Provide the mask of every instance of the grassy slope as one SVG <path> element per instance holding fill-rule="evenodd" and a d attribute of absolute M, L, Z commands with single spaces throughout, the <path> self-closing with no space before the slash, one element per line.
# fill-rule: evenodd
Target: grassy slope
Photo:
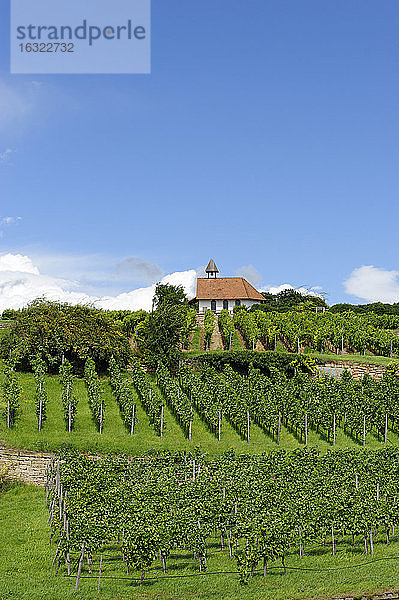
<path fill-rule="evenodd" d="M 99 434 L 91 418 L 84 381 L 77 380 L 74 391 L 79 398 L 75 430 L 70 434 L 66 433 L 61 403 L 61 388 L 56 376 L 46 376 L 46 384 L 48 392 L 47 419 L 41 432 L 37 432 L 37 426 L 34 401 L 34 379 L 32 375 L 19 373 L 18 377 L 23 389 L 20 418 L 13 430 L 7 431 L 3 418 L 0 423 L 0 439 L 15 447 L 49 450 L 58 448 L 62 443 L 69 442 L 83 451 L 104 452 L 116 452 L 130 454 L 139 454 L 150 449 L 191 450 L 200 445 L 205 452 L 212 453 L 224 452 L 230 449 L 243 453 L 257 453 L 278 447 L 276 443 L 256 425 L 251 424 L 251 438 L 249 444 L 241 438 L 227 421 L 223 419 L 221 443 L 216 439 L 196 413 L 194 417 L 191 443 L 187 440 L 169 409 L 165 408 L 166 430 L 163 438 L 158 437 L 151 425 L 137 397 L 137 413 L 138 421 L 134 435 L 130 436 L 123 424 L 117 404 L 108 385 L 106 385 L 105 407 L 105 422 L 103 434 Z M 281 447 L 290 450 L 303 445 L 287 429 L 282 428 Z M 319 446 L 323 452 L 332 446 L 319 435 L 310 430 L 309 435 L 309 444 Z M 337 447 L 360 447 L 357 443 L 338 429 L 337 434 Z M 367 435 L 367 447 L 372 448 L 382 447 L 382 443 L 372 434 Z M 399 445 L 399 438 L 390 431 L 389 438 L 394 445 Z"/>
<path fill-rule="evenodd" d="M 158 599 L 181 600 L 212 600 L 228 597 L 234 600 L 282 600 L 331 597 L 336 594 L 358 594 L 397 588 L 397 562 L 393 560 L 377 560 L 386 557 L 399 556 L 399 541 L 397 536 L 389 548 L 381 542 L 375 544 L 374 563 L 366 564 L 369 560 L 363 553 L 361 543 L 353 550 L 338 545 L 337 557 L 332 557 L 330 547 L 308 549 L 302 560 L 296 554 L 288 555 L 286 562 L 289 567 L 308 569 L 319 569 L 323 571 L 290 570 L 285 577 L 278 562 L 269 565 L 269 573 L 265 578 L 259 572 L 247 586 L 240 585 L 237 574 L 211 575 L 198 575 L 197 562 L 190 556 L 172 557 L 168 563 L 169 575 L 193 575 L 189 577 L 170 578 L 145 583 L 141 589 L 129 580 L 102 579 L 101 590 L 97 593 L 97 579 L 82 579 L 78 592 L 74 592 L 74 581 L 65 577 L 62 571 L 57 575 L 51 565 L 56 548 L 54 544 L 50 546 L 44 490 L 21 485 L 14 485 L 0 495 L 0 598 L 17 598 L 21 600 L 67 600 L 77 598 L 96 600 Z M 215 546 L 209 548 L 208 571 L 236 571 L 235 563 Z M 158 560 L 149 573 L 149 577 L 162 576 Z M 105 568 L 104 576 L 114 567 L 108 564 Z M 98 565 L 94 564 L 94 574 L 97 574 Z M 84 569 L 83 576 L 89 574 Z"/>

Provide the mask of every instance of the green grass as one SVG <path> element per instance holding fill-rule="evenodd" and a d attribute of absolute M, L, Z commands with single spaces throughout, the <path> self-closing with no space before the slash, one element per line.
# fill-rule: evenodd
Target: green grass
<path fill-rule="evenodd" d="M 190 556 L 171 557 L 168 563 L 168 578 L 148 581 L 140 588 L 131 580 L 106 579 L 105 575 L 123 574 L 110 564 L 105 566 L 100 592 L 97 592 L 98 563 L 94 564 L 94 579 L 85 579 L 88 574 L 85 566 L 78 591 L 74 592 L 74 580 L 66 577 L 62 569 L 57 576 L 52 563 L 56 548 L 55 544 L 50 545 L 44 490 L 15 483 L 0 495 L 0 598 L 24 600 L 66 600 L 78 599 L 93 600 L 217 600 L 224 597 L 233 600 L 290 600 L 327 598 L 337 595 L 362 595 L 397 589 L 398 583 L 397 575 L 399 551 L 399 540 L 396 536 L 390 546 L 376 540 L 374 551 L 374 562 L 364 555 L 361 542 L 352 550 L 347 546 L 338 545 L 337 555 L 333 558 L 330 547 L 308 548 L 303 558 L 299 558 L 297 553 L 290 554 L 286 560 L 287 566 L 300 570 L 288 570 L 288 575 L 284 575 L 279 561 L 269 564 L 269 573 L 265 578 L 258 572 L 246 587 L 239 583 L 237 574 L 210 574 L 215 571 L 236 571 L 235 563 L 215 545 L 209 548 L 208 574 L 199 574 L 196 561 Z M 148 573 L 149 577 L 163 576 L 157 560 Z M 320 569 L 315 571 L 305 569 Z"/>
<path fill-rule="evenodd" d="M 100 453 L 113 452 L 128 454 L 141 454 L 151 449 L 162 450 L 192 450 L 199 445 L 206 453 L 215 454 L 232 449 L 240 453 L 257 453 L 278 448 L 274 440 L 257 426 L 251 423 L 250 440 L 249 444 L 239 436 L 227 420 L 222 419 L 222 434 L 220 443 L 208 429 L 197 413 L 194 413 L 191 442 L 187 439 L 168 407 L 165 407 L 165 431 L 162 439 L 156 434 L 137 396 L 137 414 L 138 422 L 132 437 L 124 426 L 117 403 L 108 384 L 105 387 L 105 421 L 103 433 L 99 435 L 90 413 L 84 381 L 80 379 L 76 380 L 75 389 L 78 400 L 75 429 L 70 434 L 66 431 L 61 402 L 61 387 L 57 376 L 46 376 L 46 384 L 48 393 L 47 416 L 42 431 L 38 433 L 34 399 L 34 379 L 32 374 L 18 373 L 18 378 L 23 390 L 20 418 L 11 430 L 7 430 L 4 417 L 0 422 L 0 439 L 11 446 L 36 450 L 55 450 L 65 443 L 70 443 L 80 450 Z M 283 426 L 281 437 L 281 447 L 291 451 L 304 445 Z M 359 448 L 361 447 L 338 427 L 337 432 L 337 448 Z M 309 431 L 309 445 L 318 446 L 323 452 L 333 447 L 315 431 Z M 369 449 L 384 447 L 374 434 L 368 433 L 366 442 Z M 389 431 L 389 442 L 399 447 L 399 437 Z"/>
<path fill-rule="evenodd" d="M 387 357 L 381 356 L 377 356 L 369 354 L 364 355 L 352 354 L 346 354 L 342 355 L 319 353 L 311 351 L 306 352 L 306 356 L 313 356 L 311 357 L 329 361 L 344 361 L 346 360 L 359 362 L 369 364 L 373 364 L 386 366 L 389 364 L 394 363 L 399 366 L 399 360 L 394 358 Z"/>

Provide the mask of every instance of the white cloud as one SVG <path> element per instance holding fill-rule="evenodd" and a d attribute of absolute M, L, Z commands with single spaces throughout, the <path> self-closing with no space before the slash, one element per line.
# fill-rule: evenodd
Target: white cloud
<path fill-rule="evenodd" d="M 256 287 L 261 281 L 262 277 L 258 270 L 254 266 L 250 264 L 251 265 L 243 266 L 239 267 L 236 271 L 236 275 L 244 278 L 250 282 L 250 283 Z"/>
<path fill-rule="evenodd" d="M 21 308 L 39 297 L 45 297 L 51 300 L 71 303 L 92 304 L 99 308 L 109 309 L 150 310 L 155 290 L 155 284 L 113 296 L 106 296 L 102 297 L 77 291 L 79 286 L 76 281 L 58 278 L 42 274 L 29 256 L 8 253 L 0 256 L 0 313 L 7 308 Z M 194 269 L 167 275 L 161 279 L 161 282 L 176 285 L 182 285 L 188 297 L 194 297 L 197 273 Z"/>
<path fill-rule="evenodd" d="M 149 311 L 151 308 L 156 285 L 154 284 L 147 287 L 135 289 L 130 292 L 120 294 L 114 297 L 105 297 L 96 301 L 95 305 L 100 308 L 109 309 L 125 309 L 134 310 L 143 309 Z M 161 279 L 161 283 L 167 283 L 173 285 L 182 285 L 188 297 L 191 298 L 195 296 L 196 290 L 197 271 L 193 270 L 188 270 L 167 275 Z"/>
<path fill-rule="evenodd" d="M 28 273 L 36 275 L 39 275 L 39 271 L 33 264 L 30 258 L 26 256 L 19 254 L 13 254 L 9 253 L 7 254 L 0 255 L 0 273 L 7 272 Z"/>
<path fill-rule="evenodd" d="M 312 290 L 319 290 L 323 289 L 319 286 L 316 286 L 309 289 L 303 286 L 296 288 L 290 284 L 285 283 L 278 286 L 263 287 L 260 291 L 267 292 L 276 295 L 285 290 L 294 290 L 298 292 L 303 295 L 308 295 L 316 297 L 323 297 L 314 291 Z"/>
<path fill-rule="evenodd" d="M 399 271 L 393 270 L 386 270 L 369 265 L 359 267 L 352 272 L 344 283 L 345 290 L 347 293 L 367 301 L 375 302 L 379 301 L 388 303 L 399 302 Z"/>

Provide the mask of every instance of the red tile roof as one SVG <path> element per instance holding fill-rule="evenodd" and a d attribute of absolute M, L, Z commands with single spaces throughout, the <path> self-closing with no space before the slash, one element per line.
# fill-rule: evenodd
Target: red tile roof
<path fill-rule="evenodd" d="M 207 300 L 205 299 L 221 300 L 228 299 L 232 300 L 237 299 L 244 300 L 246 299 L 255 300 L 262 303 L 266 299 L 250 284 L 243 278 L 238 277 L 233 277 L 229 278 L 197 278 L 197 289 L 196 300 Z"/>

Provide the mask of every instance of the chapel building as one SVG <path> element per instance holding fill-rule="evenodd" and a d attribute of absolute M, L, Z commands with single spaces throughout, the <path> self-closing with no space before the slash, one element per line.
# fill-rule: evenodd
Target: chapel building
<path fill-rule="evenodd" d="M 211 310 L 215 313 L 220 313 L 223 308 L 232 313 L 235 306 L 245 306 L 249 308 L 253 305 L 265 302 L 265 298 L 248 282 L 243 277 L 218 277 L 219 270 L 212 258 L 206 268 L 207 278 L 197 278 L 197 290 L 196 297 L 191 300 L 190 303 L 198 303 L 198 313 L 203 314 L 207 310 Z"/>

